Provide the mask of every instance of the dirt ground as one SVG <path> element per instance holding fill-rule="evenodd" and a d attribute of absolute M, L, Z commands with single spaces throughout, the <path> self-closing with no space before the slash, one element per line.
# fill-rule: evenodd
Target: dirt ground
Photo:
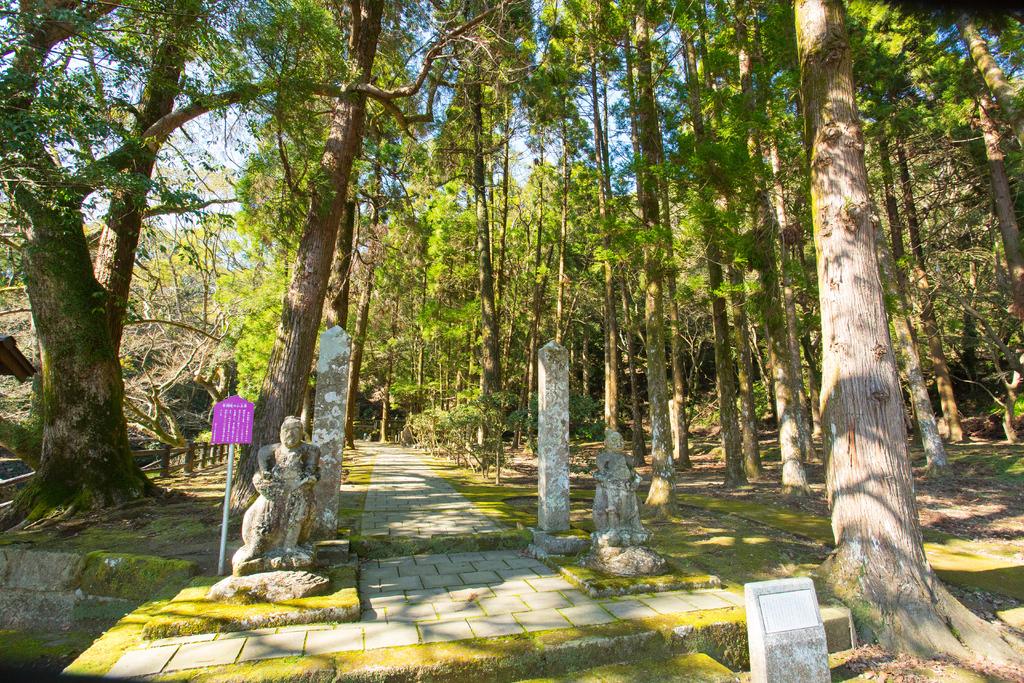
<path fill-rule="evenodd" d="M 928 477 L 925 473 L 923 454 L 918 446 L 911 444 L 920 519 L 923 527 L 973 540 L 1002 541 L 1015 549 L 1024 562 L 1024 445 L 1008 445 L 1004 442 L 976 440 L 966 444 L 946 446 L 950 462 L 949 472 L 944 476 Z M 690 440 L 692 469 L 677 471 L 676 485 L 679 491 L 733 499 L 770 503 L 825 517 L 829 514 L 825 493 L 821 446 L 817 443 L 818 459 L 805 465 L 813 496 L 797 500 L 786 500 L 780 495 L 781 467 L 778 448 L 772 434 L 763 434 L 760 442 L 764 471 L 763 479 L 738 488 L 725 488 L 724 483 L 724 464 L 717 439 L 698 436 Z M 593 488 L 594 482 L 589 473 L 601 443 L 574 445 L 572 457 L 572 487 Z M 536 484 L 536 457 L 531 453 L 520 451 L 509 456 L 503 481 L 527 486 Z M 649 481 L 650 463 L 636 467 L 639 473 Z"/>

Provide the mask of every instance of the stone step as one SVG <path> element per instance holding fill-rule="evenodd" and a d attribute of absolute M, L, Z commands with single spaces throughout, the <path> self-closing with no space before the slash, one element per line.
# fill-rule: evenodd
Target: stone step
<path fill-rule="evenodd" d="M 347 564 L 350 558 L 350 548 L 348 539 L 338 539 L 318 542 L 314 546 L 314 563 L 318 566 L 327 567 Z"/>
<path fill-rule="evenodd" d="M 684 654 L 660 660 L 633 661 L 595 667 L 558 676 L 539 679 L 527 679 L 518 683 L 660 683 L 667 681 L 682 683 L 723 683 L 737 680 L 736 675 L 726 667 L 705 654 Z"/>

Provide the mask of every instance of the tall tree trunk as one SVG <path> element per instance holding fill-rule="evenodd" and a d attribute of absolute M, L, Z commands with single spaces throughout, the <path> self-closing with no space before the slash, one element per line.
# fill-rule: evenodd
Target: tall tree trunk
<path fill-rule="evenodd" d="M 638 345 L 636 341 L 637 334 L 631 312 L 632 304 L 627 283 L 623 280 L 620 284 L 620 291 L 624 313 L 624 327 L 623 332 L 626 340 L 627 362 L 627 367 L 630 380 L 630 393 L 632 424 L 631 438 L 634 466 L 640 466 L 646 463 L 646 443 L 643 422 L 643 412 L 640 394 L 640 381 L 638 363 Z"/>
<path fill-rule="evenodd" d="M 1010 281 L 1012 302 L 1009 312 L 1019 319 L 1024 321 L 1024 258 L 1021 253 L 1019 230 L 1013 199 L 1006 169 L 999 128 L 991 115 L 993 104 L 989 98 L 983 97 L 979 107 L 979 120 L 984 139 L 994 206 L 997 219 Z"/>
<path fill-rule="evenodd" d="M 562 176 L 560 225 L 558 245 L 558 280 L 556 306 L 555 339 L 557 343 L 562 344 L 566 326 L 565 315 L 565 302 L 567 278 L 566 267 L 567 234 L 568 226 L 568 196 L 570 184 L 570 174 L 568 136 L 566 125 L 564 119 L 561 130 L 562 136 Z"/>
<path fill-rule="evenodd" d="M 727 306 L 723 291 L 723 266 L 724 256 L 714 226 L 706 222 L 702 226 L 706 250 L 709 290 L 711 294 L 712 308 L 713 343 L 716 372 L 716 385 L 720 409 L 721 438 L 726 467 L 725 482 L 727 486 L 737 486 L 746 483 L 743 464 L 742 441 L 736 402 L 737 396 L 736 373 L 730 346 L 730 335 Z M 707 139 L 701 107 L 701 86 L 698 75 L 696 49 L 691 35 L 683 35 L 686 64 L 686 80 L 692 122 L 695 136 L 700 143 Z M 718 203 L 721 207 L 725 201 L 724 196 L 719 196 Z"/>
<path fill-rule="evenodd" d="M 895 261 L 894 255 L 885 242 L 883 235 L 878 234 L 876 248 L 884 283 L 896 283 L 886 288 L 893 302 L 890 308 L 890 316 L 896 335 L 897 358 L 908 383 L 918 431 L 926 457 L 928 471 L 937 473 L 946 467 L 948 462 L 944 447 L 939 434 L 936 420 L 921 367 L 915 334 L 911 323 L 908 296 L 909 287 L 905 274 Z M 902 257 L 902 226 L 893 189 L 892 171 L 887 138 L 883 135 L 879 140 L 884 197 L 887 217 L 894 247 L 899 248 Z"/>
<path fill-rule="evenodd" d="M 130 172 L 135 178 L 113 192 L 93 266 L 96 278 L 107 293 L 106 308 L 111 338 L 115 351 L 119 350 L 129 298 L 136 255 L 153 172 L 159 147 L 155 144 L 142 144 L 143 132 L 173 110 L 175 99 L 180 91 L 180 81 L 191 47 L 192 38 L 200 15 L 183 7 L 182 11 L 171 20 L 171 25 L 156 51 L 134 123 L 134 137 L 138 141 L 131 153 Z"/>
<path fill-rule="evenodd" d="M 293 275 L 283 302 L 282 315 L 265 377 L 256 406 L 252 446 L 241 461 L 232 497 L 234 509 L 242 509 L 254 493 L 251 479 L 256 467 L 255 454 L 261 446 L 275 442 L 281 423 L 300 409 L 302 393 L 312 361 L 341 217 L 348 195 L 349 182 L 354 161 L 360 155 L 366 112 L 366 96 L 360 93 L 350 93 L 336 100 L 316 182 L 311 191 L 310 205 L 292 271 Z M 376 54 L 384 5 L 383 0 L 367 0 L 359 5 L 360 17 L 354 24 L 350 43 L 358 71 L 355 83 L 369 83 Z"/>
<path fill-rule="evenodd" d="M 476 230 L 478 265 L 478 280 L 481 309 L 481 392 L 483 397 L 487 397 L 500 390 L 501 382 L 498 324 L 495 306 L 494 283 L 491 249 L 491 243 L 484 169 L 484 148 L 483 97 L 479 69 L 468 86 L 469 96 L 472 109 L 473 149 L 473 179 L 476 214 Z"/>
<path fill-rule="evenodd" d="M 856 108 L 850 51 L 841 0 L 796 0 L 796 28 L 807 139 L 811 146 L 811 185 L 823 342 L 823 412 L 827 427 L 828 494 L 836 545 L 823 574 L 838 597 L 857 605 L 859 621 L 887 647 L 932 657 L 936 651 L 964 655 L 966 647 L 997 659 L 1012 660 L 1015 655 L 994 629 L 958 603 L 934 576 L 924 553 L 903 426 L 899 384 L 890 340 L 874 243 L 875 239 L 859 115 Z"/>
<path fill-rule="evenodd" d="M 773 137 L 768 138 L 772 185 L 772 202 L 779 232 L 781 293 L 784 307 L 786 344 L 784 357 L 789 366 L 790 400 L 795 402 L 792 412 L 799 432 L 801 462 L 809 462 L 814 455 L 812 421 L 808 411 L 809 400 L 803 380 L 802 363 L 799 340 L 799 327 L 796 309 L 796 294 L 786 267 L 786 257 L 791 240 L 786 237 L 800 230 L 799 222 L 791 227 L 785 204 L 785 198 L 781 175 L 781 167 L 777 145 Z M 791 467 L 792 478 L 790 484 L 791 490 L 802 491 L 796 470 Z M 783 482 L 786 487 L 786 474 L 784 466 Z M 776 405 L 778 410 L 778 397 L 776 393 Z"/>
<path fill-rule="evenodd" d="M 354 421 L 358 410 L 357 401 L 361 369 L 367 335 L 371 298 L 374 285 L 375 264 L 370 262 L 367 269 L 365 285 L 360 295 L 358 314 L 353 339 L 351 363 L 349 376 L 346 423 L 346 443 L 348 447 L 354 447 Z"/>
<path fill-rule="evenodd" d="M 606 429 L 619 431 L 618 418 L 619 377 L 618 329 L 614 285 L 614 277 L 611 258 L 612 238 L 612 225 L 608 215 L 607 206 L 611 194 L 610 181 L 607 174 L 603 151 L 604 145 L 600 103 L 598 93 L 596 59 L 591 50 L 591 97 L 593 112 L 593 127 L 595 142 L 595 163 L 598 181 L 598 213 L 602 229 L 602 246 L 604 250 L 602 261 L 603 284 L 604 342 L 604 414 Z"/>
<path fill-rule="evenodd" d="M 973 19 L 967 14 L 963 14 L 956 22 L 968 51 L 988 89 L 994 97 L 1007 117 L 1017 139 L 1024 147 L 1024 113 L 1017 105 L 1017 88 L 1010 81 L 991 53 L 987 42 L 978 29 Z"/>
<path fill-rule="evenodd" d="M 637 171 L 642 220 L 651 241 L 644 245 L 645 315 L 648 401 L 651 425 L 652 479 L 645 505 L 659 516 L 666 516 L 674 510 L 673 448 L 669 418 L 665 348 L 665 322 L 663 285 L 668 261 L 666 230 L 659 213 L 658 190 L 655 167 L 660 164 L 660 129 L 651 67 L 650 30 L 646 17 L 640 15 L 636 22 L 636 60 L 637 78 L 636 99 L 631 103 L 637 112 L 638 136 L 639 143 Z"/>
<path fill-rule="evenodd" d="M 748 480 L 758 481 L 761 477 L 762 471 L 758 439 L 758 431 L 753 376 L 753 364 L 745 304 L 741 293 L 743 286 L 743 278 L 734 265 L 728 268 L 731 283 L 730 300 L 733 313 L 733 337 L 737 352 L 737 387 L 739 391 L 739 412 L 744 472 Z"/>
<path fill-rule="evenodd" d="M 349 199 L 346 203 L 338 232 L 329 285 L 329 306 L 326 317 L 326 326 L 330 328 L 336 325 L 346 329 L 348 325 L 348 315 L 350 292 L 353 243 L 355 239 L 355 229 L 357 209 L 357 203 Z"/>
<path fill-rule="evenodd" d="M 901 141 L 897 141 L 896 149 L 900 175 L 904 207 L 912 253 L 915 261 L 914 276 L 919 295 L 923 331 L 927 339 L 929 353 L 943 414 L 947 424 L 950 441 L 956 443 L 963 441 L 963 434 L 951 376 L 943 347 L 941 335 L 935 315 L 931 284 L 928 278 L 922 242 L 920 236 L 920 227 L 909 168 L 904 146 Z"/>
<path fill-rule="evenodd" d="M 111 338 L 105 307 L 105 293 L 95 278 L 85 236 L 80 197 L 56 197 L 45 206 L 22 184 L 16 184 L 12 193 L 15 204 L 27 214 L 22 260 L 36 336 L 41 350 L 42 440 L 39 465 L 36 473 L 0 521 L 0 527 L 25 519 L 38 519 L 58 510 L 80 511 L 112 506 L 143 496 L 153 488 L 134 461 L 129 445 L 123 407 L 124 392 L 118 354 Z"/>

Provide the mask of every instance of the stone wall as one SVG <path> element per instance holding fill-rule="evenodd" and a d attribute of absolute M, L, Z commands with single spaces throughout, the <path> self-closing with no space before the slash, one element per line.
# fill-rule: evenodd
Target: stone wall
<path fill-rule="evenodd" d="M 21 629 L 68 630 L 80 622 L 116 620 L 155 593 L 170 585 L 182 585 L 197 572 L 197 566 L 191 562 L 147 556 L 94 552 L 86 554 L 37 549 L 14 545 L 0 548 L 0 629 Z"/>

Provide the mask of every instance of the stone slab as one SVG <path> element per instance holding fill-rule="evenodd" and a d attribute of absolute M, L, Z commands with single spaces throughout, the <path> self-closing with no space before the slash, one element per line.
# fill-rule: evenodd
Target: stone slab
<path fill-rule="evenodd" d="M 179 646 L 178 650 L 166 666 L 165 671 L 173 671 L 210 666 L 233 664 L 246 641 L 242 638 L 231 638 L 202 643 L 187 644 Z"/>
<path fill-rule="evenodd" d="M 306 655 L 318 655 L 336 652 L 349 651 L 359 651 L 363 649 L 363 627 L 356 625 L 345 625 L 334 629 L 311 632 L 307 634 L 305 649 Z"/>
<path fill-rule="evenodd" d="M 124 654 L 104 676 L 110 678 L 131 678 L 155 674 L 160 672 L 178 649 L 179 645 L 167 645 L 163 646 L 131 651 Z"/>
<path fill-rule="evenodd" d="M 443 642 L 468 639 L 474 638 L 474 634 L 466 620 L 456 620 L 431 623 L 421 623 L 418 625 L 420 632 L 422 643 Z"/>
<path fill-rule="evenodd" d="M 513 614 L 518 622 L 529 632 L 563 628 L 567 628 L 571 625 L 566 618 L 555 609 L 544 609 Z"/>
<path fill-rule="evenodd" d="M 294 631 L 253 637 L 247 638 L 237 661 L 251 661 L 281 657 L 302 655 L 306 635 L 306 631 Z"/>
<path fill-rule="evenodd" d="M 500 615 L 471 619 L 468 622 L 477 638 L 496 637 L 524 633 L 524 627 L 515 619 L 513 615 L 509 614 L 507 615 Z"/>
<path fill-rule="evenodd" d="M 397 623 L 377 624 L 366 625 L 364 633 L 366 650 L 413 645 L 418 643 L 419 637 L 416 625 Z"/>
<path fill-rule="evenodd" d="M 608 623 L 616 620 L 616 617 L 605 610 L 598 604 L 576 606 L 559 610 L 563 616 L 567 619 L 575 626 L 581 626 Z"/>

